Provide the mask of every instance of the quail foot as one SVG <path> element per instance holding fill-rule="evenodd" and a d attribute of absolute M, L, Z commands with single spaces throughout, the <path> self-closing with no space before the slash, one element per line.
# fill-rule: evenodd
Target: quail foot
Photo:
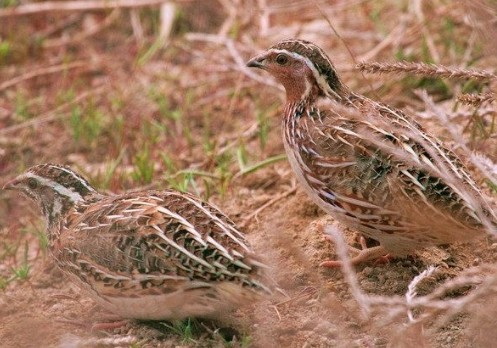
<path fill-rule="evenodd" d="M 386 255 L 402 256 L 422 247 L 468 240 L 485 234 L 486 227 L 495 229 L 497 219 L 461 160 L 438 139 L 422 129 L 420 125 L 401 111 L 353 92 L 343 83 L 330 59 L 322 49 L 308 41 L 291 39 L 279 42 L 248 61 L 247 66 L 264 70 L 273 75 L 286 89 L 286 101 L 282 123 L 282 133 L 285 150 L 294 173 L 313 201 L 342 224 L 378 241 L 381 245 L 360 251 L 351 261 L 356 264 Z M 341 265 L 339 261 L 323 261 L 324 266 L 334 267 Z"/>
<path fill-rule="evenodd" d="M 6 184 L 4 189 L 18 190 L 36 202 L 46 220 L 50 252 L 60 269 L 85 290 L 102 307 L 124 318 L 147 320 L 178 320 L 188 317 L 214 318 L 223 313 L 271 294 L 272 283 L 265 273 L 267 268 L 253 253 L 244 236 L 229 218 L 216 208 L 192 195 L 171 190 L 157 191 L 141 191 L 109 196 L 98 193 L 84 178 L 67 167 L 53 164 L 41 164 L 33 167 Z"/>

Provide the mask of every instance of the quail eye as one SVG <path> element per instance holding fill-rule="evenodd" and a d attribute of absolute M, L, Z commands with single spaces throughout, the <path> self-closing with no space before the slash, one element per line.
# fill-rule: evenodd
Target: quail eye
<path fill-rule="evenodd" d="M 29 180 L 28 178 L 27 184 L 30 189 L 36 189 L 38 185 L 38 183 L 34 178 L 30 178 Z"/>
<path fill-rule="evenodd" d="M 279 54 L 276 58 L 276 62 L 280 65 L 285 65 L 288 61 L 288 57 L 284 54 Z"/>

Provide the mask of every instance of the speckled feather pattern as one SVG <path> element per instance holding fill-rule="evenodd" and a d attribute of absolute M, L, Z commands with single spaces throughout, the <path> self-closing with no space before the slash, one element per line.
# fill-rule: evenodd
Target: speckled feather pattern
<path fill-rule="evenodd" d="M 476 185 L 457 157 L 419 127 L 405 119 L 406 127 L 392 125 L 396 120 L 390 121 L 389 131 L 379 130 L 375 123 L 345 118 L 329 110 L 319 108 L 319 102 L 312 105 L 297 105 L 288 107 L 283 127 L 284 139 L 292 167 L 315 201 L 322 207 L 352 227 L 381 242 L 394 254 L 403 254 L 413 249 L 426 245 L 468 240 L 481 231 L 483 227 L 475 211 L 479 209 L 489 212 Z M 443 179 L 430 173 L 430 166 L 445 166 L 432 172 L 448 173 L 478 202 L 482 203 L 482 207 L 475 207 L 459 194 L 460 189 L 448 183 Z M 347 106 L 354 105 L 359 111 L 365 102 L 376 107 L 369 115 L 392 117 L 388 109 L 365 98 L 356 98 Z M 412 137 L 418 136 L 425 141 L 419 143 Z M 381 150 L 377 145 L 380 140 L 385 147 Z M 389 147 L 394 149 L 400 147 L 400 151 L 389 151 Z M 437 156 L 435 161 L 432 156 L 432 152 Z M 431 150 L 424 146 L 434 146 Z"/>
<path fill-rule="evenodd" d="M 400 111 L 352 92 L 341 82 L 331 62 L 323 50 L 308 41 L 298 40 L 286 40 L 276 44 L 249 62 L 249 66 L 261 68 L 270 72 L 284 85 L 287 91 L 287 97 L 282 126 L 282 131 L 286 152 L 296 176 L 313 200 L 326 211 L 348 226 L 377 240 L 390 254 L 403 255 L 422 246 L 468 240 L 485 232 L 480 217 L 484 216 L 495 225 L 496 217 L 486 202 L 479 189 L 459 158 L 413 120 Z M 277 60 L 282 54 L 287 56 L 280 65 Z"/>
<path fill-rule="evenodd" d="M 199 317 L 212 317 L 270 294 L 274 285 L 266 273 L 267 267 L 254 255 L 246 239 L 231 220 L 218 209 L 192 195 L 171 190 L 134 192 L 113 196 L 100 195 L 80 175 L 65 175 L 69 168 L 52 164 L 36 166 L 20 175 L 11 185 L 35 199 L 45 213 L 51 252 L 58 266 L 105 308 L 126 318 L 145 319 L 179 319 L 192 316 Z M 34 188 L 30 186 L 33 179 L 38 180 L 38 186 Z"/>
<path fill-rule="evenodd" d="M 71 256 L 76 251 L 81 255 L 79 260 L 100 265 L 111 282 L 111 274 L 125 274 L 148 275 L 143 280 L 137 281 L 137 285 L 146 288 L 149 282 L 157 281 L 171 277 L 182 277 L 210 282 L 227 280 L 234 281 L 249 287 L 257 287 L 257 283 L 251 281 L 250 276 L 258 267 L 256 261 L 246 257 L 250 250 L 244 237 L 235 227 L 233 223 L 218 210 L 188 194 L 171 191 L 146 191 L 112 197 L 105 197 L 93 204 L 76 206 L 62 223 L 60 242 L 63 247 L 57 250 L 56 259 L 62 263 L 75 263 Z M 77 265 L 75 273 L 80 274 Z"/>

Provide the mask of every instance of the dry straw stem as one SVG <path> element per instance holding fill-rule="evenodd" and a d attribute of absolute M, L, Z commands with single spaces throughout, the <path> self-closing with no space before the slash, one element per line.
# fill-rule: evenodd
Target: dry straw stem
<path fill-rule="evenodd" d="M 436 267 L 430 266 L 426 269 L 426 270 L 422 272 L 413 279 L 408 286 L 408 290 L 405 295 L 406 301 L 408 304 L 412 304 L 417 295 L 417 287 L 421 282 L 423 280 L 429 277 L 436 271 Z M 415 321 L 414 316 L 411 309 L 408 309 L 407 314 L 408 318 L 410 322 L 414 322 Z"/>
<path fill-rule="evenodd" d="M 423 0 L 412 0 L 409 5 L 410 5 L 411 9 L 420 25 L 422 34 L 427 46 L 431 56 L 437 64 L 440 62 L 440 54 L 434 39 L 430 31 L 426 25 L 427 21 L 423 11 Z"/>
<path fill-rule="evenodd" d="M 67 63 L 51 66 L 50 67 L 37 69 L 21 75 L 14 78 L 6 81 L 0 84 L 0 92 L 3 90 L 13 86 L 24 81 L 37 77 L 45 75 L 53 74 L 61 71 L 65 71 L 76 68 L 86 67 L 86 70 L 90 69 L 94 69 L 94 66 L 88 65 L 88 62 L 84 61 L 75 61 L 77 62 Z"/>
<path fill-rule="evenodd" d="M 363 72 L 372 73 L 405 73 L 443 78 L 471 79 L 488 80 L 497 79 L 497 75 L 493 73 L 481 70 L 474 70 L 462 68 L 448 67 L 447 66 L 430 64 L 419 62 L 404 62 L 387 63 L 371 62 L 360 62 L 356 67 Z"/>
<path fill-rule="evenodd" d="M 255 81 L 274 87 L 282 91 L 283 87 L 270 78 L 264 77 L 255 73 L 251 69 L 246 66 L 245 60 L 237 47 L 238 45 L 235 41 L 225 36 L 199 33 L 189 33 L 185 35 L 186 40 L 191 41 L 199 41 L 224 46 L 234 62 L 234 64 L 230 66 L 233 70 L 238 71 Z M 220 52 L 216 53 L 220 55 Z"/>
<path fill-rule="evenodd" d="M 160 38 L 169 38 L 173 27 L 176 12 L 176 8 L 175 4 L 169 1 L 166 1 L 161 4 L 160 9 L 160 23 L 161 21 L 160 30 Z"/>
<path fill-rule="evenodd" d="M 119 8 L 134 8 L 158 5 L 169 2 L 171 0 L 103 0 L 97 1 L 89 0 L 87 1 L 53 1 L 30 3 L 4 9 L 0 9 L 0 17 L 18 16 L 34 14 L 46 12 L 67 11 L 77 11 L 100 10 Z"/>
<path fill-rule="evenodd" d="M 120 12 L 118 9 L 114 9 L 101 23 L 92 26 L 88 29 L 70 36 L 70 37 L 63 36 L 62 38 L 54 39 L 50 39 L 43 42 L 43 47 L 48 48 L 52 48 L 69 44 L 75 44 L 84 40 L 100 32 L 114 23 L 119 17 Z"/>
<path fill-rule="evenodd" d="M 497 277 L 497 270 L 495 266 L 491 265 L 484 265 L 466 270 L 455 278 L 446 281 L 430 293 L 424 296 L 412 297 L 406 301 L 408 294 L 403 298 L 399 296 L 388 297 L 380 296 L 369 296 L 367 299 L 374 308 L 385 311 L 385 321 L 390 322 L 403 317 L 408 313 L 415 309 L 419 310 L 418 317 L 413 320 L 409 320 L 410 324 L 431 321 L 436 318 L 436 326 L 441 326 L 454 316 L 466 310 L 478 300 L 490 295 L 494 295 L 497 291 L 496 285 Z M 447 298 L 447 294 L 468 286 L 477 287 L 467 294 L 457 298 Z M 416 284 L 411 284 L 419 279 L 415 278 L 408 287 L 416 286 Z M 423 272 L 423 278 L 427 277 L 428 272 Z"/>
<path fill-rule="evenodd" d="M 324 233 L 335 243 L 336 247 L 337 253 L 342 263 L 342 269 L 346 280 L 350 287 L 350 291 L 360 307 L 363 315 L 367 318 L 371 313 L 371 302 L 367 294 L 362 291 L 360 287 L 356 272 L 354 270 L 350 259 L 348 255 L 348 247 L 342 236 L 342 232 L 337 224 L 324 226 Z"/>
<path fill-rule="evenodd" d="M 114 347 L 131 346 L 137 343 L 140 340 L 134 336 L 115 336 L 100 338 L 84 338 L 69 334 L 62 338 L 59 347 L 78 347 L 82 348 L 89 347 L 105 346 L 106 347 Z"/>
<path fill-rule="evenodd" d="M 278 195 L 270 200 L 254 211 L 245 217 L 241 223 L 238 225 L 243 228 L 247 226 L 250 221 L 255 218 L 257 218 L 258 214 L 260 213 L 267 208 L 279 201 L 295 193 L 297 188 L 295 184 L 294 182 L 292 186 L 286 191 Z"/>

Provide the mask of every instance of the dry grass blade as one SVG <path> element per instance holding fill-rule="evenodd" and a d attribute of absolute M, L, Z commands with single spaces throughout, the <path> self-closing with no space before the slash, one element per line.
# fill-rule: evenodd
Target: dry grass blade
<path fill-rule="evenodd" d="M 169 1 L 164 1 L 160 8 L 160 36 L 163 40 L 169 38 L 174 22 L 176 10 L 176 5 Z"/>
<path fill-rule="evenodd" d="M 350 287 L 352 295 L 360 306 L 362 313 L 365 317 L 369 316 L 371 309 L 371 304 L 367 295 L 361 290 L 356 272 L 354 270 L 350 259 L 348 256 L 348 247 L 342 236 L 342 232 L 337 225 L 326 225 L 324 229 L 325 234 L 333 240 L 337 248 L 337 253 L 342 263 L 342 269 L 345 277 Z"/>
<path fill-rule="evenodd" d="M 317 293 L 317 289 L 316 288 L 311 286 L 312 287 L 306 287 L 300 291 L 300 292 L 295 295 L 275 304 L 273 307 L 277 310 L 277 307 L 293 302 L 300 299 L 305 298 L 312 296 Z M 279 311 L 278 314 L 279 316 Z"/>
<path fill-rule="evenodd" d="M 436 267 L 431 266 L 414 278 L 408 286 L 408 290 L 405 295 L 406 300 L 407 304 L 411 304 L 417 295 L 417 288 L 419 283 L 424 279 L 429 277 L 436 271 Z M 411 309 L 408 309 L 408 310 L 407 314 L 410 322 L 416 321 L 415 320 L 415 319 Z"/>
<path fill-rule="evenodd" d="M 80 32 L 70 37 L 64 37 L 57 39 L 46 40 L 42 45 L 46 48 L 52 48 L 57 47 L 63 45 L 71 44 L 75 44 L 84 40 L 100 32 L 114 23 L 119 16 L 120 12 L 118 9 L 114 9 L 102 22 L 97 25 L 95 25 L 86 30 Z"/>
<path fill-rule="evenodd" d="M 434 269 L 431 267 L 419 274 L 410 284 L 408 290 L 403 298 L 395 296 L 389 298 L 382 296 L 368 296 L 367 300 L 378 310 L 384 312 L 384 317 L 385 323 L 389 323 L 405 316 L 406 310 L 410 325 L 421 322 L 429 322 L 436 318 L 436 323 L 435 327 L 440 327 L 454 316 L 462 312 L 467 309 L 479 299 L 490 294 L 495 294 L 496 290 L 495 285 L 496 280 L 495 271 L 495 266 L 483 265 L 482 266 L 471 268 L 467 270 L 453 279 L 446 281 L 430 293 L 424 296 L 417 296 L 411 287 L 416 287 L 419 282 L 428 277 L 433 273 Z M 468 294 L 455 298 L 446 298 L 447 294 L 463 287 L 476 286 L 476 288 Z M 417 318 L 412 317 L 412 310 L 419 310 Z"/>
<path fill-rule="evenodd" d="M 279 201 L 295 193 L 297 188 L 296 187 L 294 183 L 291 188 L 273 198 L 251 213 L 245 217 L 241 223 L 238 225 L 242 228 L 246 226 L 252 219 L 257 217 L 257 215 L 265 209 L 269 207 Z"/>
<path fill-rule="evenodd" d="M 102 1 L 91 0 L 87 1 L 53 1 L 30 3 L 4 9 L 0 9 L 0 17 L 18 16 L 34 14 L 46 12 L 69 11 L 103 10 L 117 8 L 133 8 L 158 5 L 170 1 L 168 0 L 110 0 Z"/>
<path fill-rule="evenodd" d="M 360 62 L 356 67 L 360 70 L 369 73 L 405 73 L 443 78 L 471 79 L 484 80 L 489 80 L 496 79 L 497 75 L 493 73 L 481 70 L 476 70 L 461 68 L 449 67 L 441 65 L 428 64 L 420 62 L 407 62 L 402 62 L 389 63 L 369 62 Z"/>
<path fill-rule="evenodd" d="M 99 338 L 84 338 L 78 337 L 74 335 L 68 335 L 64 337 L 60 343 L 60 347 L 89 347 L 102 346 L 113 347 L 128 346 L 132 346 L 140 340 L 136 337 L 132 336 L 115 336 Z"/>
<path fill-rule="evenodd" d="M 62 64 L 48 67 L 49 68 L 42 68 L 29 72 L 6 81 L 0 84 L 0 91 L 6 89 L 24 81 L 40 76 L 51 74 L 76 68 L 85 67 L 86 65 L 86 69 L 93 69 L 94 67 L 90 65 L 85 61 L 77 61 L 70 63 L 66 64 Z"/>
<path fill-rule="evenodd" d="M 219 35 L 206 34 L 200 33 L 190 33 L 184 36 L 188 41 L 199 41 L 218 44 L 219 45 L 224 45 L 230 54 L 235 64 L 233 68 L 239 71 L 250 78 L 254 80 L 262 83 L 276 88 L 283 91 L 283 87 L 272 79 L 263 76 L 255 73 L 250 69 L 246 66 L 245 61 L 242 57 L 235 44 L 233 40 L 227 37 Z"/>

